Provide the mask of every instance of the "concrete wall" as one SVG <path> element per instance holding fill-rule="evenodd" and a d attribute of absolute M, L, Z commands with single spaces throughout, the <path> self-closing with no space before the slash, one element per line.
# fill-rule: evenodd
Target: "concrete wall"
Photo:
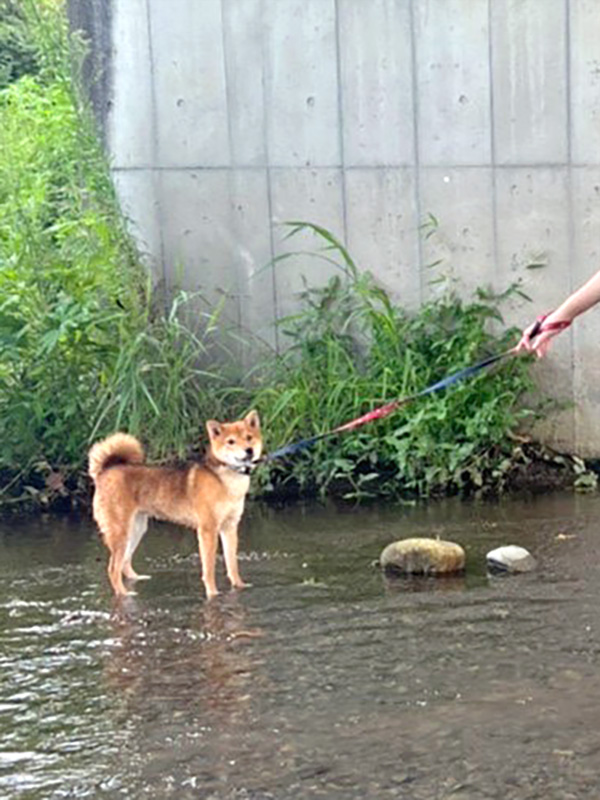
<path fill-rule="evenodd" d="M 116 185 L 137 234 L 159 278 L 204 289 L 212 299 L 226 292 L 230 316 L 276 345 L 273 319 L 294 309 L 303 274 L 312 282 L 324 281 L 329 270 L 319 261 L 263 266 L 286 249 L 278 221 L 304 218 L 328 227 L 345 241 L 359 263 L 372 270 L 397 300 L 413 308 L 432 294 L 430 262 L 467 292 L 482 284 L 501 290 L 517 279 L 535 302 L 507 308 L 507 320 L 521 325 L 556 304 L 600 266 L 600 7 L 597 0 L 111 0 L 112 47 L 109 110 L 105 123 Z M 600 456 L 600 312 L 592 311 L 558 341 L 551 354 L 537 369 L 542 384 L 571 406 L 548 419 L 541 431 L 551 444 Z M 430 212 L 440 221 L 437 234 L 424 240 L 418 228 Z M 91 0 L 72 0 L 77 7 Z"/>

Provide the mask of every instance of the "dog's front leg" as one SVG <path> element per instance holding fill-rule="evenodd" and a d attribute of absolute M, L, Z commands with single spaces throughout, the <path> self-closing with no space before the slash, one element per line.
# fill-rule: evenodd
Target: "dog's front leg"
<path fill-rule="evenodd" d="M 238 525 L 240 520 L 240 516 L 236 515 L 225 520 L 222 526 L 220 533 L 227 574 L 232 587 L 237 588 L 243 588 L 251 585 L 246 583 L 241 579 L 238 568 L 237 552 L 238 550 Z"/>
<path fill-rule="evenodd" d="M 215 577 L 216 554 L 218 541 L 218 536 L 216 528 L 212 525 L 203 525 L 197 529 L 200 559 L 202 568 L 202 578 L 208 599 L 218 594 Z"/>

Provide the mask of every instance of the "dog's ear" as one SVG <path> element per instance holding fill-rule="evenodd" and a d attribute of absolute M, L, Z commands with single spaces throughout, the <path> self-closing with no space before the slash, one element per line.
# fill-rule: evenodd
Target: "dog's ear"
<path fill-rule="evenodd" d="M 260 430 L 260 421 L 258 413 L 256 410 L 253 410 L 248 413 L 244 419 L 244 421 L 247 425 L 249 427 L 258 431 Z"/>
<path fill-rule="evenodd" d="M 222 428 L 221 423 L 215 420 L 210 420 L 206 422 L 206 428 L 211 442 L 214 438 L 218 438 L 221 434 Z"/>

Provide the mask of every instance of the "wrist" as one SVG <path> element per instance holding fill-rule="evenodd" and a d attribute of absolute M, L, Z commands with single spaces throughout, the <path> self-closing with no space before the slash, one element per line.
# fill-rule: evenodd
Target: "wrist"
<path fill-rule="evenodd" d="M 546 316 L 545 323 L 565 322 L 571 324 L 580 312 L 569 303 L 565 302 L 555 310 Z"/>

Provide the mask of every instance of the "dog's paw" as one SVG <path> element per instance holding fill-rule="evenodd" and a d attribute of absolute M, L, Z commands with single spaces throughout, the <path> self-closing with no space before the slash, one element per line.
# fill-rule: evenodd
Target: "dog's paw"
<path fill-rule="evenodd" d="M 150 580 L 151 576 L 150 575 L 142 574 L 141 575 L 132 571 L 124 574 L 124 579 L 128 581 Z"/>
<path fill-rule="evenodd" d="M 247 588 L 251 588 L 253 584 L 239 580 L 241 581 L 232 582 L 231 586 L 232 590 L 241 590 Z"/>

